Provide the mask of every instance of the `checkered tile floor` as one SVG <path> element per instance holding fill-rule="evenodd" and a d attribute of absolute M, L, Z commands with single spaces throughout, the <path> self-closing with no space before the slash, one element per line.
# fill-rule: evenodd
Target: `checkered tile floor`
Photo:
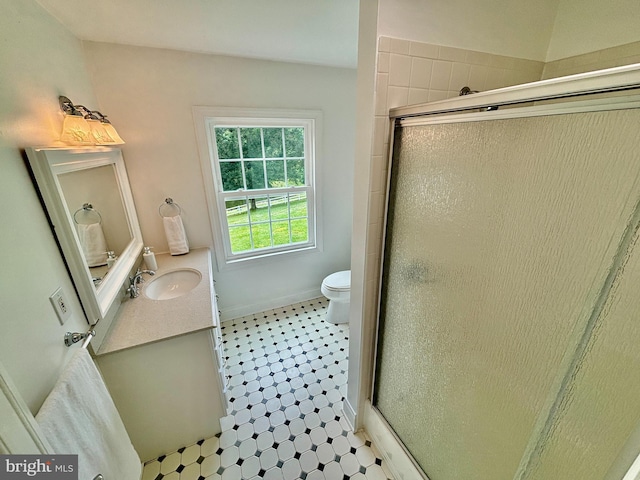
<path fill-rule="evenodd" d="M 322 298 L 222 323 L 222 327 L 232 399 L 230 415 L 221 420 L 222 432 L 219 436 L 201 441 L 147 463 L 143 475 L 143 480 L 243 480 L 266 479 L 293 480 L 297 479 L 316 480 L 383 480 L 392 478 L 379 454 L 365 435 L 352 433 L 342 415 L 342 400 L 346 392 L 348 349 L 348 325 L 332 325 L 324 321 L 328 301 Z"/>

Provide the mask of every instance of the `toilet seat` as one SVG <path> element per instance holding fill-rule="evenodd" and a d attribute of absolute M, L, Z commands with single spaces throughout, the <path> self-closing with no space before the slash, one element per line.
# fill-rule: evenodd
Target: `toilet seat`
<path fill-rule="evenodd" d="M 326 289 L 331 291 L 340 292 L 346 292 L 350 290 L 351 271 L 347 270 L 334 273 L 326 277 L 321 285 Z"/>

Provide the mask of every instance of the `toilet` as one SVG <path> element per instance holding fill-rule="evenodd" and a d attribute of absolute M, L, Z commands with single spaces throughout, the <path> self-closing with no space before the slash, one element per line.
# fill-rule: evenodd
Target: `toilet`
<path fill-rule="evenodd" d="M 323 281 L 321 287 L 322 294 L 330 301 L 327 312 L 326 321 L 330 323 L 337 324 L 348 323 L 349 319 L 350 286 L 351 272 L 348 270 L 334 273 L 327 276 Z"/>

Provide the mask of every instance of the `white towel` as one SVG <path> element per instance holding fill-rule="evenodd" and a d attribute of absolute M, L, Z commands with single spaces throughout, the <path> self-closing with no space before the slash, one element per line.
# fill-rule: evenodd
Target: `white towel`
<path fill-rule="evenodd" d="M 102 228 L 99 223 L 94 223 L 92 224 L 77 224 L 78 237 L 86 260 L 89 267 L 105 265 L 107 257 L 106 252 L 108 249 Z"/>
<path fill-rule="evenodd" d="M 163 217 L 164 228 L 168 243 L 171 256 L 172 255 L 179 255 L 189 253 L 189 246 L 182 220 L 180 215 L 169 217 Z"/>
<path fill-rule="evenodd" d="M 41 408 L 36 417 L 45 437 L 57 454 L 78 454 L 79 479 L 92 479 L 100 472 L 106 480 L 139 480 L 142 469 L 140 460 L 132 445 L 121 419 L 103 381 L 101 376 L 87 350 L 81 348 L 73 356 Z"/>

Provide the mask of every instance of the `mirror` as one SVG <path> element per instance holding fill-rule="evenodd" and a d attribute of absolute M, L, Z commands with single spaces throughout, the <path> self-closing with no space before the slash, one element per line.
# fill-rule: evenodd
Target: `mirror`
<path fill-rule="evenodd" d="M 91 273 L 94 286 L 99 290 L 105 277 L 133 238 L 121 197 L 113 193 L 119 191 L 115 166 L 111 164 L 88 169 L 78 170 L 58 175 L 67 208 L 72 214 L 81 249 Z"/>
<path fill-rule="evenodd" d="M 120 292 L 142 249 L 142 239 L 122 155 L 119 148 L 105 147 L 85 148 L 28 148 L 27 155 L 30 166 L 77 290 L 90 323 L 104 318 Z"/>

